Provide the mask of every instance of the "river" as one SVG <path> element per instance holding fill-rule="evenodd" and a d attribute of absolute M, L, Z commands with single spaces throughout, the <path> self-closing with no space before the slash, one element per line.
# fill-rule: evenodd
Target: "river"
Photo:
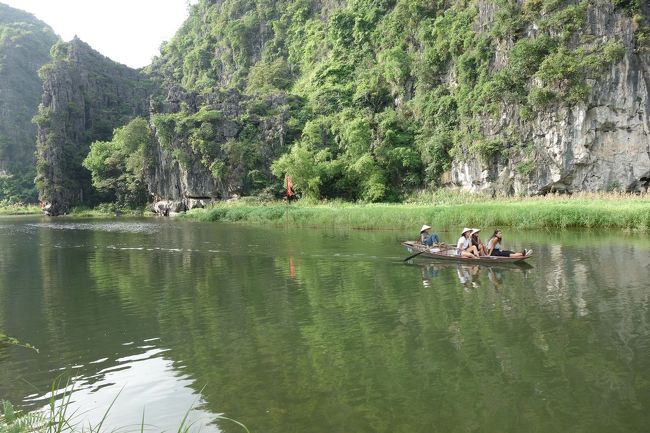
<path fill-rule="evenodd" d="M 205 432 L 243 432 L 241 426 L 217 416 L 221 415 L 243 422 L 252 433 L 445 432 L 642 432 L 650 426 L 650 242 L 647 235 L 585 231 L 504 232 L 504 247 L 535 249 L 529 266 L 486 267 L 436 263 L 419 258 L 403 263 L 408 254 L 398 243 L 411 235 L 402 232 L 282 228 L 154 219 L 81 220 L 8 217 L 0 219 L 0 330 L 40 350 L 0 345 L 0 397 L 29 410 L 47 406 L 54 385 L 55 399 L 68 398 L 72 422 L 96 425 L 110 406 L 103 430 L 139 431 L 143 415 L 147 431 L 176 430 L 187 413 L 193 429 Z M 459 233 L 441 232 L 442 239 L 454 243 Z"/>

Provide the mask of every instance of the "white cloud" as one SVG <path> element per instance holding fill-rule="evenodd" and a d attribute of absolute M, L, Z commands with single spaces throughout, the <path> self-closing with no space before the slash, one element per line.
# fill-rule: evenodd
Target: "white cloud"
<path fill-rule="evenodd" d="M 152 58 L 158 54 L 161 43 L 170 39 L 179 28 L 187 16 L 188 0 L 0 0 L 0 2 L 31 13 L 52 27 L 56 33 L 66 41 L 72 39 L 75 35 L 109 58 L 132 67 L 141 67 L 149 64 Z"/>

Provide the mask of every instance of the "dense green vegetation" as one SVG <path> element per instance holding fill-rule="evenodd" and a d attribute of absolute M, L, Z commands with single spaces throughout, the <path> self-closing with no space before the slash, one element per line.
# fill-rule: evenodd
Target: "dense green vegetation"
<path fill-rule="evenodd" d="M 109 192 L 118 204 L 136 207 L 144 205 L 148 200 L 147 190 L 144 181 L 145 148 L 150 145 L 152 139 L 150 130 L 147 121 L 141 117 L 137 117 L 127 125 L 116 130 L 111 141 L 97 141 L 92 144 L 90 152 L 81 165 L 91 171 L 93 186 L 100 191 Z"/>
<path fill-rule="evenodd" d="M 492 197 L 450 190 L 440 190 L 434 193 L 411 196 L 402 204 L 377 204 L 347 203 L 339 200 L 320 202 L 305 200 L 294 202 L 268 201 L 257 198 L 248 198 L 233 202 L 220 202 L 203 209 L 195 209 L 180 217 L 204 221 L 214 221 L 299 227 L 327 227 L 375 230 L 410 230 L 426 222 L 435 226 L 436 230 L 462 226 L 487 227 L 511 227 L 519 229 L 560 229 L 575 228 L 598 229 L 619 229 L 642 232 L 650 232 L 650 203 L 646 195 L 610 194 L 579 194 L 571 196 L 548 195 L 543 197 L 521 198 Z M 131 203 L 105 203 L 94 208 L 82 207 L 72 208 L 68 215 L 72 217 L 92 217 L 139 216 L 151 214 L 144 206 L 136 207 Z M 39 206 L 23 206 L 8 205 L 0 207 L 0 215 L 36 214 L 40 212 Z"/>
<path fill-rule="evenodd" d="M 542 116 L 588 101 L 592 87 L 622 56 L 648 53 L 648 7 L 639 0 L 608 0 L 596 3 L 585 0 L 494 0 L 491 8 L 474 0 L 222 0 L 198 0 L 176 35 L 161 47 L 161 54 L 140 74 L 108 60 L 77 40 L 53 46 L 51 63 L 42 68 L 41 76 L 50 86 L 35 121 L 40 130 L 37 166 L 37 186 L 42 199 L 59 203 L 62 212 L 74 205 L 92 206 L 107 200 L 138 207 L 146 200 L 145 187 L 155 192 L 153 174 L 159 162 L 151 151 L 158 143 L 189 177 L 208 177 L 215 188 L 201 194 L 225 198 L 233 194 L 280 197 L 285 176 L 289 174 L 300 197 L 370 202 L 401 202 L 415 191 L 440 187 L 453 161 L 480 159 L 485 166 L 510 160 L 523 180 L 535 171 L 533 144 L 520 128 Z M 620 33 L 598 34 L 588 19 L 596 14 L 620 14 L 631 23 L 635 40 L 626 40 Z M 22 197 L 34 174 L 26 169 L 18 175 L 0 177 L 0 193 L 13 202 Z M 150 146 L 126 144 L 121 136 L 136 116 L 149 116 Z M 491 128 L 505 116 L 513 118 L 508 127 Z M 48 102 L 48 91 L 59 96 L 56 110 Z M 0 128 L 0 149 L 7 141 Z M 70 89 L 61 89 L 61 83 L 73 83 Z"/>
<path fill-rule="evenodd" d="M 198 163 L 218 186 L 221 196 L 228 197 L 231 191 L 248 194 L 264 192 L 275 180 L 270 170 L 271 163 L 286 149 L 285 143 L 292 141 L 299 135 L 300 129 L 295 117 L 300 115 L 300 102 L 298 98 L 283 94 L 262 96 L 255 98 L 235 91 L 223 94 L 219 91 L 203 96 L 208 102 L 197 110 L 190 108 L 184 100 L 179 111 L 170 113 L 154 111 L 151 118 L 156 137 L 164 150 L 172 155 L 182 168 L 189 169 Z M 146 158 L 150 160 L 151 156 L 147 153 Z"/>
<path fill-rule="evenodd" d="M 237 114 L 214 113 L 211 103 L 154 118 L 162 143 L 174 144 L 175 159 L 182 164 L 199 159 L 218 181 L 234 185 L 236 191 L 247 196 L 268 187 L 278 193 L 285 174 L 290 174 L 300 195 L 314 199 L 335 198 L 373 202 L 403 200 L 410 192 L 423 187 L 436 187 L 453 159 L 479 158 L 485 161 L 531 152 L 517 130 L 507 130 L 495 135 L 486 134 L 485 125 L 499 118 L 505 106 L 514 106 L 524 122 L 543 112 L 585 101 L 590 92 L 589 79 L 597 79 L 609 65 L 621 59 L 626 49 L 618 35 L 597 38 L 590 34 L 585 22 L 590 3 L 586 1 L 531 0 L 523 1 L 497 0 L 494 17 L 480 17 L 476 1 L 372 0 L 330 1 L 202 0 L 191 7 L 190 17 L 147 71 L 166 88 L 178 84 L 209 101 L 215 89 L 228 90 L 243 99 L 248 108 Z M 224 115 L 240 127 L 237 136 L 220 143 L 214 131 Z M 287 135 L 265 137 L 258 118 L 291 128 Z M 644 14 L 637 1 L 617 1 L 612 5 L 620 12 L 642 18 Z M 283 110 L 283 120 L 272 117 L 279 112 L 267 99 L 298 97 L 291 110 Z M 282 154 L 272 164 L 272 178 L 261 155 L 278 155 L 278 145 Z M 511 45 L 502 64 L 496 61 L 497 48 L 505 43 Z M 518 172 L 527 176 L 532 165 L 525 157 Z M 638 50 L 648 42 L 637 38 Z M 178 125 L 190 125 L 194 130 L 181 130 Z M 196 122 L 198 112 L 205 119 Z"/>
<path fill-rule="evenodd" d="M 50 27 L 30 14 L 0 4 L 0 203 L 4 200 L 11 202 L 36 202 L 37 196 L 34 180 L 35 174 L 34 153 L 36 146 L 36 128 L 30 121 L 36 112 L 42 93 L 42 84 L 38 76 L 38 69 L 49 60 L 49 50 L 57 38 Z"/>
<path fill-rule="evenodd" d="M 271 224 L 304 227 L 342 227 L 362 229 L 407 230 L 419 227 L 425 222 L 440 230 L 449 227 L 514 227 L 520 229 L 559 228 L 606 228 L 632 230 L 645 232 L 650 231 L 650 203 L 645 196 L 584 194 L 573 196 L 549 196 L 534 198 L 503 198 L 497 199 L 465 193 L 441 192 L 402 204 L 376 204 L 356 205 L 339 202 L 312 204 L 301 202 L 292 204 L 272 203 L 257 203 L 246 201 L 217 204 L 207 209 L 196 209 L 189 212 L 186 217 L 206 221 L 217 221 Z"/>
<path fill-rule="evenodd" d="M 41 210 L 39 206 L 34 204 L 28 204 L 16 203 L 8 201 L 0 202 L 0 215 L 11 215 L 34 214 L 40 214 Z"/>

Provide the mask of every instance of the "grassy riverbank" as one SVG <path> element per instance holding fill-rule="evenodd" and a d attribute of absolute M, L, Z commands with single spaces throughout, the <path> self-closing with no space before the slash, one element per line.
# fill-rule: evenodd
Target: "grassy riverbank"
<path fill-rule="evenodd" d="M 64 216 L 68 217 L 91 218 L 106 218 L 118 216 L 138 217 L 141 216 L 151 216 L 155 214 L 146 208 L 135 209 L 121 208 L 109 203 L 104 203 L 92 208 L 82 206 L 73 208 Z M 42 210 L 37 204 L 8 204 L 0 203 L 0 216 L 25 215 L 44 215 Z"/>
<path fill-rule="evenodd" d="M 204 221 L 219 221 L 311 227 L 345 227 L 361 229 L 389 229 L 412 230 L 426 223 L 438 228 L 465 226 L 480 227 L 511 227 L 520 229 L 606 228 L 650 232 L 650 195 L 608 194 L 576 194 L 572 195 L 517 198 L 491 198 L 463 193 L 442 193 L 418 196 L 403 204 L 354 204 L 337 202 L 317 204 L 299 201 L 288 205 L 281 202 L 253 202 L 246 200 L 236 202 L 218 203 L 207 209 L 194 209 L 182 217 Z"/>
<path fill-rule="evenodd" d="M 341 227 L 361 229 L 384 229 L 411 230 L 425 223 L 433 226 L 435 230 L 468 226 L 488 228 L 495 227 L 509 227 L 523 229 L 606 228 L 645 232 L 650 232 L 650 194 L 638 195 L 611 193 L 583 193 L 571 195 L 550 195 L 538 197 L 500 197 L 494 198 L 457 191 L 439 191 L 435 193 L 417 195 L 402 204 L 361 204 L 357 203 L 296 201 L 289 204 L 280 201 L 270 202 L 246 198 L 232 202 L 219 202 L 206 209 L 194 209 L 179 218 L 209 221 L 242 222 L 256 224 L 288 225 L 303 227 Z M 75 208 L 67 215 L 73 217 L 85 217 L 144 216 L 153 215 L 145 209 L 131 210 L 117 209 L 112 204 L 103 204 L 93 209 L 85 208 Z M 0 215 L 17 215 L 42 214 L 37 205 L 2 205 L 0 209 Z"/>
<path fill-rule="evenodd" d="M 0 202 L 0 216 L 9 215 L 32 215 L 41 214 L 42 212 L 39 206 L 35 204 L 11 204 Z"/>
<path fill-rule="evenodd" d="M 94 208 L 82 207 L 76 207 L 71 209 L 70 212 L 65 215 L 67 217 L 92 218 L 103 218 L 118 217 L 122 216 L 127 217 L 135 217 L 152 216 L 155 214 L 145 207 L 136 209 L 123 208 L 117 207 L 109 203 L 103 203 Z"/>
<path fill-rule="evenodd" d="M 106 409 L 101 419 L 94 424 L 84 421 L 84 414 L 72 408 L 73 402 L 74 385 L 69 378 L 65 382 L 62 377 L 58 377 L 52 385 L 48 403 L 43 409 L 26 412 L 16 410 L 11 402 L 0 399 L 0 433 L 96 433 L 124 431 L 138 431 L 142 433 L 153 430 L 160 430 L 151 424 L 145 424 L 145 410 L 143 406 L 141 424 L 114 428 L 104 428 L 105 423 L 121 391 L 117 392 L 116 396 Z M 201 430 L 201 426 L 193 426 L 197 422 L 190 419 L 190 413 L 195 407 L 196 400 L 187 410 L 178 425 L 177 433 L 186 433 Z M 247 426 L 239 421 L 228 417 L 223 414 L 214 415 L 213 421 L 226 421 L 237 426 L 237 430 L 247 433 L 251 433 Z M 119 418 L 119 413 L 112 416 Z"/>

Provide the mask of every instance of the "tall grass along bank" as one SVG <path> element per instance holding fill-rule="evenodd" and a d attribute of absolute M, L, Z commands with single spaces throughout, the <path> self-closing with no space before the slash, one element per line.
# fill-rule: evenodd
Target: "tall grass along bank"
<path fill-rule="evenodd" d="M 42 211 L 38 205 L 34 204 L 21 204 L 9 203 L 0 201 L 0 216 L 5 215 L 33 215 L 42 214 Z"/>
<path fill-rule="evenodd" d="M 571 196 L 551 196 L 520 198 L 490 198 L 461 194 L 454 197 L 447 194 L 434 194 L 427 197 L 420 196 L 408 203 L 394 204 L 309 203 L 300 201 L 289 204 L 280 202 L 263 202 L 253 203 L 246 201 L 217 203 L 207 209 L 194 209 L 182 217 L 204 221 L 217 221 L 299 226 L 346 227 L 360 229 L 386 229 L 409 230 L 426 223 L 438 228 L 465 226 L 482 227 L 509 227 L 521 229 L 607 228 L 646 232 L 650 230 L 650 197 L 646 195 L 608 194 L 579 194 Z"/>

